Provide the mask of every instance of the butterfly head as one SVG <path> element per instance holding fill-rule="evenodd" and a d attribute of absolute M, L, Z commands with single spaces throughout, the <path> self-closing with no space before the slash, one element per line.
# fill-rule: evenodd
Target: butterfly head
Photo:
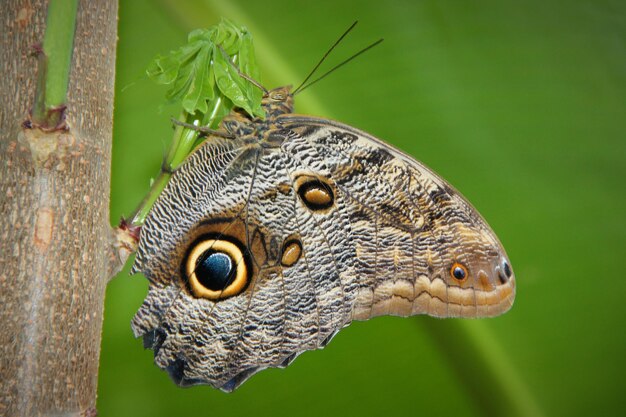
<path fill-rule="evenodd" d="M 262 105 L 265 111 L 267 118 L 271 119 L 279 116 L 283 114 L 288 114 L 293 112 L 293 96 L 291 92 L 292 85 L 280 87 L 267 91 L 262 100 Z"/>

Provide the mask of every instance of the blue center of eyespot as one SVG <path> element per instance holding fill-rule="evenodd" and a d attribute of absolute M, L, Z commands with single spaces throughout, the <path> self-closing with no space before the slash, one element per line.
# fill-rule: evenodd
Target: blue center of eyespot
<path fill-rule="evenodd" d="M 455 267 L 453 271 L 453 275 L 456 279 L 461 280 L 462 280 L 465 278 L 466 274 L 465 270 L 462 268 L 458 266 L 456 267 Z"/>
<path fill-rule="evenodd" d="M 235 276 L 235 265 L 231 257 L 224 253 L 211 250 L 207 250 L 198 260 L 195 271 L 196 276 L 200 284 L 213 291 L 221 291 L 228 287 L 232 282 Z"/>

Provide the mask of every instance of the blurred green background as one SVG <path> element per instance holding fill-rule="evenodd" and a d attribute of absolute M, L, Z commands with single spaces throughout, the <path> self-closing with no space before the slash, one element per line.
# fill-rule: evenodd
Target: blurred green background
<path fill-rule="evenodd" d="M 133 338 L 128 323 L 147 293 L 147 280 L 123 273 L 109 285 L 106 302 L 98 407 L 101 416 L 242 415 L 264 416 L 396 415 L 445 416 L 517 415 L 538 416 L 626 416 L 626 335 L 625 278 L 626 226 L 626 1 L 332 1 L 159 1 L 135 0 L 120 2 L 111 217 L 113 223 L 133 210 L 156 174 L 172 132 L 169 118 L 179 110 L 161 106 L 164 90 L 145 79 L 144 70 L 153 56 L 180 46 L 190 29 L 212 25 L 223 15 L 251 29 L 266 87 L 299 83 L 338 35 L 357 19 L 361 22 L 328 62 L 327 68 L 381 36 L 386 42 L 297 97 L 297 111 L 340 120 L 384 139 L 426 163 L 463 192 L 494 228 L 507 249 L 517 276 L 518 296 L 512 311 L 499 318 L 476 321 L 384 317 L 354 324 L 341 332 L 325 350 L 305 353 L 287 369 L 262 371 L 231 395 L 205 387 L 179 389 L 152 362 L 152 354 Z"/>

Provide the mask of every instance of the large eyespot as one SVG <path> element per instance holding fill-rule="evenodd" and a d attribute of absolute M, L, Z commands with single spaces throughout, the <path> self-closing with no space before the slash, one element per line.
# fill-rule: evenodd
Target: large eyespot
<path fill-rule="evenodd" d="M 302 254 L 302 245 L 299 239 L 295 238 L 288 238 L 285 242 L 282 249 L 281 254 L 281 265 L 288 267 L 294 265 L 300 258 Z"/>
<path fill-rule="evenodd" d="M 452 266 L 450 270 L 450 273 L 451 277 L 458 281 L 464 281 L 468 276 L 469 275 L 466 267 L 463 265 L 457 262 L 455 262 Z"/>
<path fill-rule="evenodd" d="M 251 267 L 239 243 L 216 237 L 204 236 L 195 242 L 189 250 L 186 260 L 183 264 L 183 271 L 193 296 L 216 300 L 227 298 L 241 293 L 247 286 L 251 272 Z"/>
<path fill-rule="evenodd" d="M 300 198 L 309 209 L 315 211 L 322 211 L 328 209 L 334 205 L 334 193 L 332 187 L 327 183 L 315 177 L 300 177 L 297 181 L 297 192 Z"/>

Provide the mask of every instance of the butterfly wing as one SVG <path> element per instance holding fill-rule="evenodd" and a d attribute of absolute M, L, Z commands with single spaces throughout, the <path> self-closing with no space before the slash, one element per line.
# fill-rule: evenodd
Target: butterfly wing
<path fill-rule="evenodd" d="M 495 234 L 481 216 L 461 194 L 427 167 L 397 149 L 362 131 L 338 122 L 306 116 L 289 115 L 282 118 L 283 127 L 302 138 L 297 145 L 285 144 L 284 148 L 295 160 L 306 151 L 323 161 L 349 213 L 351 228 L 349 238 L 354 247 L 356 258 L 354 275 L 358 277 L 359 289 L 353 314 L 353 319 L 365 319 L 384 314 L 402 315 L 427 314 L 438 317 L 488 317 L 503 313 L 511 307 L 515 293 L 515 279 L 505 251 Z"/>
<path fill-rule="evenodd" d="M 278 118 L 277 127 L 269 130 L 260 143 L 257 138 L 210 139 L 179 168 L 149 214 L 142 230 L 134 271 L 142 271 L 150 281 L 149 294 L 131 324 L 136 336 L 143 336 L 145 346 L 155 350 L 155 362 L 180 385 L 207 384 L 230 392 L 256 372 L 267 367 L 286 366 L 302 351 L 323 347 L 337 331 L 351 322 L 384 314 L 480 317 L 496 315 L 510 308 L 514 297 L 514 277 L 502 246 L 481 217 L 457 192 L 423 165 L 362 131 L 323 119 L 289 115 Z M 233 272 L 214 282 L 221 257 L 226 252 Z"/>

